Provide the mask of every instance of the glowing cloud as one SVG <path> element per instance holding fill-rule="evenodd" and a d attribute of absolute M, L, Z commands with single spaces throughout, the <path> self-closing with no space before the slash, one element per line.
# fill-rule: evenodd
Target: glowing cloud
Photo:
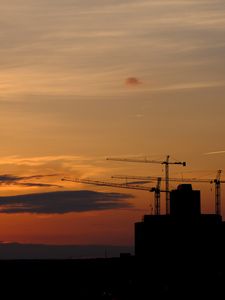
<path fill-rule="evenodd" d="M 135 77 L 129 77 L 125 80 L 125 84 L 128 86 L 135 87 L 140 85 L 141 84 L 143 83 L 137 78 Z"/>

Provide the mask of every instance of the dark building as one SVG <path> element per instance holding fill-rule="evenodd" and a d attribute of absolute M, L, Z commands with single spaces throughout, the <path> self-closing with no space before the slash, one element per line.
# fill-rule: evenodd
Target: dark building
<path fill-rule="evenodd" d="M 201 214 L 200 191 L 196 190 L 192 190 L 192 186 L 188 184 L 182 184 L 175 190 L 171 191 L 170 196 L 170 215 L 145 215 L 142 221 L 135 224 L 135 256 L 142 258 L 152 260 L 156 259 L 174 261 L 184 260 L 184 258 L 199 260 L 200 258 L 209 260 L 212 259 L 218 259 L 222 254 L 223 244 L 223 240 L 225 236 L 225 225 L 220 215 L 210 214 Z"/>
<path fill-rule="evenodd" d="M 192 190 L 192 185 L 190 184 L 182 184 L 177 187 L 177 190 L 175 190 L 171 191 L 170 196 L 170 215 L 176 217 L 176 218 L 189 219 L 197 218 L 200 216 L 201 212 L 200 195 L 200 191 L 198 190 Z"/>

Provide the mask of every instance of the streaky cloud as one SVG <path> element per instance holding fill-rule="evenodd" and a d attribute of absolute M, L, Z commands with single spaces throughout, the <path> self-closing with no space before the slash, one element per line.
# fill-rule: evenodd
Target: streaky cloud
<path fill-rule="evenodd" d="M 53 184 L 45 183 L 27 182 L 26 181 L 26 180 L 39 179 L 41 179 L 47 177 L 52 177 L 57 175 L 58 174 L 39 175 L 23 176 L 19 176 L 8 174 L 2 174 L 4 175 L 0 175 L 0 185 L 16 185 L 30 187 L 60 187 L 62 186 Z"/>
<path fill-rule="evenodd" d="M 204 155 L 210 155 L 221 154 L 225 153 L 225 150 L 220 150 L 222 151 L 216 151 L 212 152 L 204 153 Z"/>
<path fill-rule="evenodd" d="M 189 82 L 177 84 L 173 84 L 166 86 L 158 87 L 150 89 L 148 90 L 154 92 L 158 92 L 182 90 L 189 90 L 214 88 L 221 87 L 225 87 L 225 81 L 209 81 L 207 82 Z"/>
<path fill-rule="evenodd" d="M 63 188 L 61 187 L 63 186 L 59 185 L 44 183 L 37 183 L 26 182 L 22 183 L 15 183 L 15 185 L 17 185 L 27 187 L 52 187 Z"/>
<path fill-rule="evenodd" d="M 39 175 L 23 176 L 18 176 L 10 174 L 2 174 L 4 175 L 0 175 L 0 182 L 7 182 L 5 183 L 10 182 L 8 183 L 13 182 L 14 182 L 22 180 L 34 179 L 38 179 L 46 177 L 50 177 L 58 175 L 58 174 Z"/>

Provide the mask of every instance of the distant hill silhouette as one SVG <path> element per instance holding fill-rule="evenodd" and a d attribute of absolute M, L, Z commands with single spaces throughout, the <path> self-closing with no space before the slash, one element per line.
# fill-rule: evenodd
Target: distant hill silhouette
<path fill-rule="evenodd" d="M 124 246 L 102 245 L 56 245 L 34 244 L 6 243 L 0 243 L 0 260 L 30 259 L 79 259 L 96 258 L 115 257 L 119 257 L 121 252 L 124 253 L 133 253 L 133 247 Z"/>

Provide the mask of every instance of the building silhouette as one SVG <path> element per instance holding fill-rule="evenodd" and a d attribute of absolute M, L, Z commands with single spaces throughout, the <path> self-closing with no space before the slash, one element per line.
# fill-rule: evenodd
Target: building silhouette
<path fill-rule="evenodd" d="M 142 221 L 135 223 L 135 253 L 136 257 L 146 260 L 152 260 L 155 264 L 162 262 L 172 266 L 176 265 L 180 262 L 184 263 L 185 259 L 196 263 L 209 263 L 211 262 L 218 263 L 224 250 L 223 241 L 225 234 L 225 225 L 220 215 L 212 214 L 201 214 L 200 190 L 193 190 L 191 184 L 181 184 L 174 190 L 170 192 L 170 215 L 145 215 Z"/>

